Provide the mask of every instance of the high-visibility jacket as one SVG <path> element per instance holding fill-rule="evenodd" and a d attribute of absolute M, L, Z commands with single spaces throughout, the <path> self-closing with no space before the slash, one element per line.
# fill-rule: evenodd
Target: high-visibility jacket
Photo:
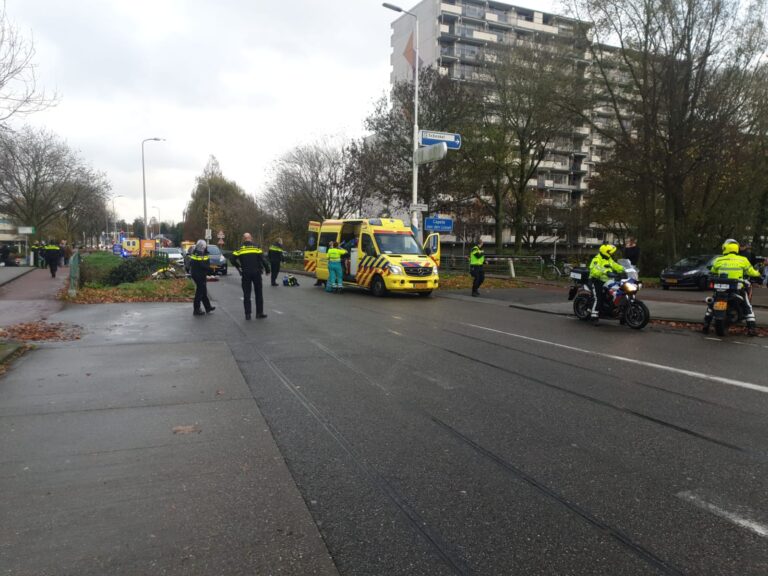
<path fill-rule="evenodd" d="M 331 248 L 327 251 L 329 262 L 340 262 L 342 256 L 348 253 L 344 248 Z"/>
<path fill-rule="evenodd" d="M 484 251 L 478 246 L 476 245 L 471 248 L 470 254 L 470 266 L 480 266 L 484 265 L 485 256 L 484 255 Z"/>
<path fill-rule="evenodd" d="M 207 251 L 201 254 L 195 250 L 190 256 L 190 275 L 194 278 L 201 278 L 206 276 L 209 274 L 210 270 L 209 256 Z"/>
<path fill-rule="evenodd" d="M 751 264 L 747 258 L 738 254 L 730 254 L 722 255 L 715 259 L 711 267 L 711 272 L 713 276 L 719 276 L 724 274 L 730 279 L 735 279 L 739 280 L 744 279 L 745 275 L 759 278 L 761 275 Z"/>
<path fill-rule="evenodd" d="M 611 258 L 598 253 L 592 260 L 589 267 L 590 274 L 590 278 L 596 279 L 602 282 L 607 282 L 609 278 L 608 275 L 609 272 L 624 273 L 624 267 L 616 262 Z"/>
<path fill-rule="evenodd" d="M 45 259 L 49 262 L 53 260 L 59 261 L 58 260 L 62 253 L 59 245 L 49 244 L 45 245 L 42 251 Z"/>
<path fill-rule="evenodd" d="M 264 256 L 263 251 L 251 242 L 245 242 L 239 249 L 235 250 L 232 254 L 231 260 L 234 266 L 245 276 L 260 276 L 264 271 L 269 272 L 270 268 L 268 263 Z"/>
<path fill-rule="evenodd" d="M 273 243 L 275 244 L 270 245 L 268 252 L 269 259 L 271 263 L 278 263 L 282 261 L 284 251 L 281 245 L 277 243 Z"/>

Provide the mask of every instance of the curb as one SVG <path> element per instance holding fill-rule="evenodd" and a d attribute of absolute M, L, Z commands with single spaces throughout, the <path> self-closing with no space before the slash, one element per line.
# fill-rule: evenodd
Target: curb
<path fill-rule="evenodd" d="M 0 364 L 4 363 L 7 360 L 13 356 L 18 350 L 22 348 L 22 344 L 16 343 L 18 342 L 9 341 L 7 342 L 0 342 Z"/>
<path fill-rule="evenodd" d="M 36 267 L 28 267 L 28 269 L 22 273 L 7 280 L 1 281 L 0 282 L 0 286 L 3 286 L 12 282 L 37 269 Z"/>

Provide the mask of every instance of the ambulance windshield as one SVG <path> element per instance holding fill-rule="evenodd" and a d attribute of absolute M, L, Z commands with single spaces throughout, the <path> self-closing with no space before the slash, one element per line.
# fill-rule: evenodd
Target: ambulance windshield
<path fill-rule="evenodd" d="M 422 255 L 423 251 L 411 234 L 375 233 L 374 235 L 377 243 L 382 254 L 417 255 Z"/>

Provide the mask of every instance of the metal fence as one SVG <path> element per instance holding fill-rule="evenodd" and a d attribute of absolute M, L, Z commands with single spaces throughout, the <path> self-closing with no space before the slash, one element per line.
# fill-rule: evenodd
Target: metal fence
<path fill-rule="evenodd" d="M 492 256 L 486 256 L 484 267 L 485 273 L 491 275 L 510 277 L 520 276 L 527 277 L 540 277 L 544 274 L 546 265 L 545 260 L 539 256 L 527 256 L 523 257 L 513 256 Z M 468 274 L 470 269 L 468 256 L 442 255 L 439 271 L 456 274 Z M 281 268 L 287 270 L 302 270 L 304 265 L 302 256 L 286 254 Z"/>
<path fill-rule="evenodd" d="M 80 259 L 81 261 L 79 250 L 76 249 L 70 259 L 69 264 L 69 276 L 70 282 L 68 291 L 69 297 L 74 297 L 77 293 L 79 287 L 80 275 Z"/>

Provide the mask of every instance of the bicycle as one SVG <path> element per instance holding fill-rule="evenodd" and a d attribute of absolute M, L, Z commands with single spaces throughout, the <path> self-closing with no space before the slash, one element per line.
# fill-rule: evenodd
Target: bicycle
<path fill-rule="evenodd" d="M 560 261 L 560 268 L 554 260 L 550 260 L 550 262 L 543 267 L 542 274 L 543 278 L 547 280 L 558 280 L 562 278 L 568 278 L 573 268 L 571 264 L 565 261 Z"/>

